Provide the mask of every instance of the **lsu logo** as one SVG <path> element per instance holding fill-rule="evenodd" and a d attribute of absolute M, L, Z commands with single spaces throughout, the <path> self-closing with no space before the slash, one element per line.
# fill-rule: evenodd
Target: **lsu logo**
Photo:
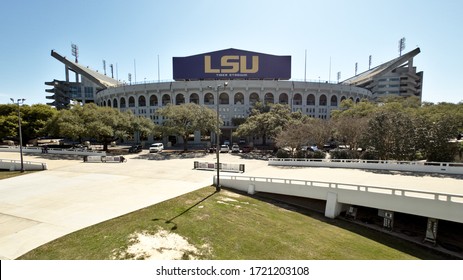
<path fill-rule="evenodd" d="M 212 68 L 211 61 L 211 56 L 206 55 L 204 58 L 204 63 L 205 67 L 204 69 L 205 73 L 244 73 L 242 74 L 249 73 L 257 73 L 259 69 L 259 56 L 252 56 L 252 61 L 251 68 L 247 68 L 247 57 L 245 56 L 230 55 L 222 56 L 220 62 L 220 68 L 215 68 L 217 69 Z"/>

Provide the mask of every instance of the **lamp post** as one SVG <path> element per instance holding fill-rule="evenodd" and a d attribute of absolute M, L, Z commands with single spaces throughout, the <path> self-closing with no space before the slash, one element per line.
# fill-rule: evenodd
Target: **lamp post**
<path fill-rule="evenodd" d="M 224 90 L 227 85 L 228 85 L 228 81 L 223 83 L 225 84 L 221 85 L 220 84 L 216 86 L 217 97 L 216 108 L 216 117 L 217 115 L 216 124 L 216 149 L 217 169 L 217 170 L 216 192 L 220 192 L 221 188 L 220 183 L 220 161 L 219 157 L 220 151 L 220 143 L 219 139 L 220 131 L 220 124 L 219 103 L 219 88 L 223 86 Z M 212 88 L 214 87 L 208 86 L 208 88 Z"/>
<path fill-rule="evenodd" d="M 17 99 L 16 103 L 13 98 L 10 98 L 10 99 L 13 103 L 18 105 L 18 120 L 19 132 L 20 158 L 21 166 L 20 171 L 22 174 L 25 170 L 24 169 L 23 157 L 22 144 L 22 133 L 21 124 L 20 105 L 26 100 L 24 99 Z"/>

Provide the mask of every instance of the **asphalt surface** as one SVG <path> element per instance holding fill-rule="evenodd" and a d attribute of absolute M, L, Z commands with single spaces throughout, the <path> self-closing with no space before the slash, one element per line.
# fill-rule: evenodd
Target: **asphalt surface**
<path fill-rule="evenodd" d="M 55 155 L 25 155 L 24 160 L 46 162 L 49 170 L 37 172 L 26 172 L 26 175 L 0 180 L 0 260 L 15 259 L 27 252 L 50 241 L 75 231 L 187 193 L 212 184 L 215 171 L 194 170 L 194 161 L 216 162 L 215 154 L 189 154 L 181 156 L 165 153 L 165 159 L 149 160 L 146 152 L 127 156 L 127 163 L 84 163 L 82 159 Z M 347 169 L 284 167 L 267 166 L 267 161 L 260 159 L 247 159 L 235 154 L 221 154 L 221 162 L 246 164 L 246 172 L 241 176 L 252 176 L 338 182 L 426 190 L 463 194 L 463 179 L 441 176 L 395 174 Z M 0 153 L 0 159 L 18 159 L 18 153 Z"/>

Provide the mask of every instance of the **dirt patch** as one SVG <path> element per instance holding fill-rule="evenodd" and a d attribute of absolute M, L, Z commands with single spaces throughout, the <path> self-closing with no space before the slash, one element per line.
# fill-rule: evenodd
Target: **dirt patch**
<path fill-rule="evenodd" d="M 135 233 L 130 236 L 129 247 L 125 250 L 118 250 L 113 253 L 113 259 L 151 260 L 194 260 L 199 259 L 203 254 L 210 253 L 208 245 L 201 248 L 197 248 L 191 244 L 183 237 L 175 233 L 160 229 L 155 234 L 147 232 L 143 232 Z"/>

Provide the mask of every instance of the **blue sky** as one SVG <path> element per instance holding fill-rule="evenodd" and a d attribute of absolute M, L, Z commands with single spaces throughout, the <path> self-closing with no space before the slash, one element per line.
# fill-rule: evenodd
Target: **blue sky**
<path fill-rule="evenodd" d="M 336 80 L 337 72 L 341 72 L 341 81 L 355 75 L 355 62 L 359 73 L 368 69 L 368 57 L 372 55 L 372 67 L 398 56 L 398 42 L 401 37 L 406 37 L 406 53 L 419 46 L 421 50 L 414 62 L 419 71 L 424 71 L 423 101 L 457 103 L 463 100 L 463 90 L 458 80 L 462 79 L 463 20 L 461 15 L 463 0 L 424 1 L 406 0 L 374 1 L 352 0 L 348 1 L 272 0 L 255 1 L 237 0 L 232 1 L 210 0 L 183 1 L 179 0 L 134 0 L 130 1 L 82 0 L 67 1 L 57 0 L 16 0 L 2 2 L 0 13 L 0 103 L 9 103 L 11 98 L 26 98 L 26 104 L 47 103 L 44 82 L 64 78 L 64 66 L 49 55 L 52 49 L 71 59 L 71 43 L 79 46 L 79 63 L 102 72 L 105 59 L 109 75 L 109 64 L 117 65 L 117 77 L 121 80 L 128 80 L 128 73 L 132 73 L 132 80 L 137 82 L 161 80 L 172 80 L 172 57 L 192 55 L 230 48 L 234 48 L 277 55 L 292 55 L 292 80 L 304 80 L 305 51 L 307 51 L 307 71 L 305 75 L 308 80 Z M 158 74 L 158 55 L 160 70 Z"/>

